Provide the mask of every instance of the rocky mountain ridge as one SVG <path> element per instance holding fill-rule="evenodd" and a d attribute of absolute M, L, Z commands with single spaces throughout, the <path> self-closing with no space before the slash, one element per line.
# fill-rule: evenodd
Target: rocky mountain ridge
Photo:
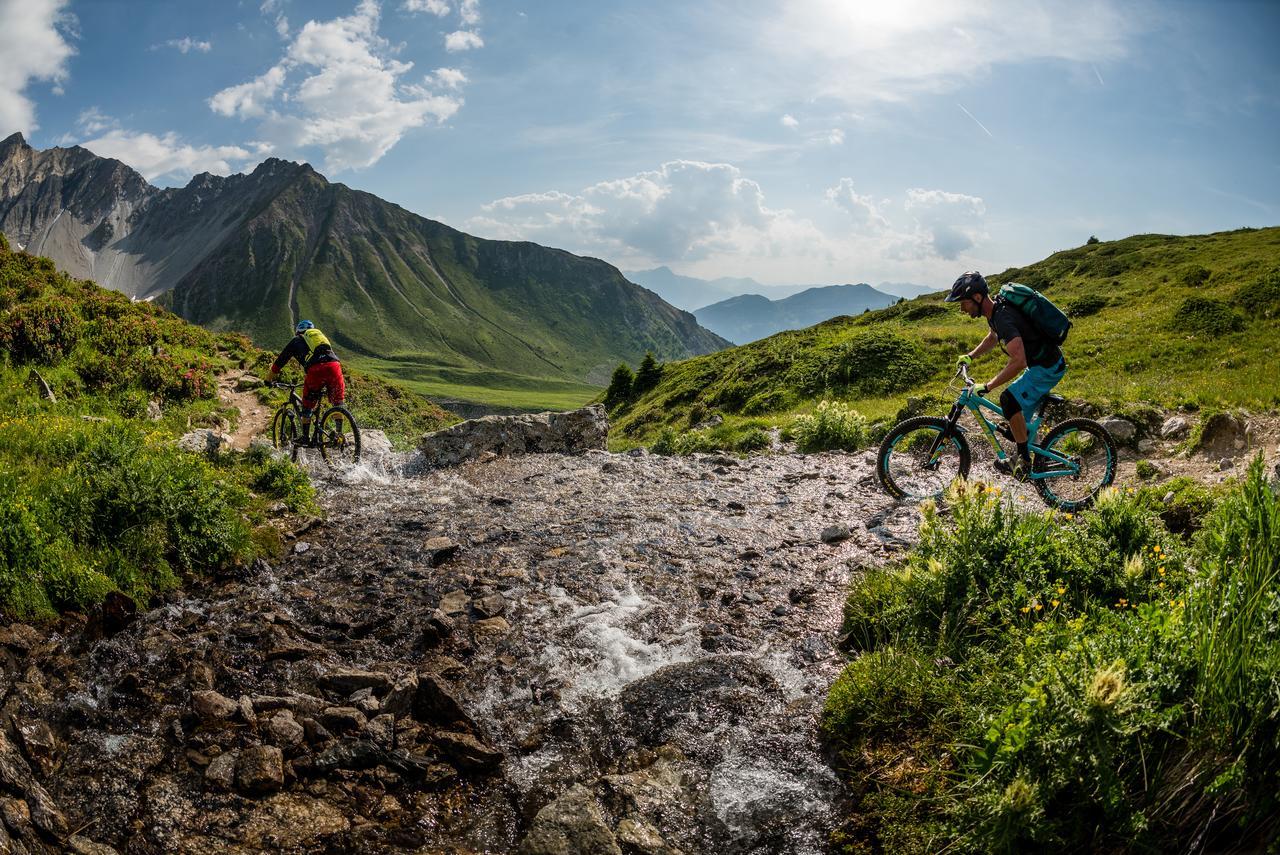
<path fill-rule="evenodd" d="M 841 315 L 858 315 L 865 311 L 885 308 L 898 300 L 864 283 L 810 288 L 782 299 L 772 299 L 756 294 L 744 294 L 695 310 L 695 316 L 702 325 L 737 344 L 749 343 L 788 329 L 801 329 Z"/>
<path fill-rule="evenodd" d="M 458 381 L 480 385 L 491 373 L 597 382 L 621 360 L 636 362 L 648 350 L 667 360 L 714 351 L 728 343 L 699 326 L 694 318 L 632 283 L 608 263 L 533 244 L 478 239 L 321 176 L 309 166 L 270 158 L 246 175 L 196 175 L 186 187 L 159 190 L 118 160 L 101 158 L 80 147 L 35 150 L 17 133 L 0 142 L 0 229 L 27 252 L 46 255 L 70 273 L 139 298 L 157 298 L 188 319 L 211 328 L 242 330 L 264 345 L 275 345 L 300 316 L 314 320 L 350 352 L 453 371 Z"/>

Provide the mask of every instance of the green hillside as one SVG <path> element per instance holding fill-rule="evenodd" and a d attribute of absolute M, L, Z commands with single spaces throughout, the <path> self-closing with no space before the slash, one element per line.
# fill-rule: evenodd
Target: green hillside
<path fill-rule="evenodd" d="M 264 366 L 272 358 L 239 334 L 215 334 L 180 319 L 161 308 L 59 273 L 50 259 L 12 252 L 0 235 L 0 614 L 10 617 L 47 617 L 61 610 L 87 608 L 116 590 L 141 603 L 190 576 L 241 564 L 280 548 L 278 529 L 269 523 L 279 503 L 296 512 L 310 510 L 311 489 L 304 471 L 261 450 L 209 459 L 177 450 L 175 439 L 192 428 L 238 419 L 238 411 L 222 407 L 216 396 L 218 374 L 237 366 Z M 421 397 L 357 373 L 349 378 L 349 402 L 364 425 L 417 435 L 452 418 Z"/>
<path fill-rule="evenodd" d="M 1069 398 L 1084 399 L 1113 411 L 1128 412 L 1138 406 L 1273 409 L 1280 405 L 1280 386 L 1275 379 L 1274 342 L 1280 339 L 1280 227 L 1186 237 L 1143 235 L 1061 251 L 1038 263 L 987 277 L 993 286 L 1015 280 L 1041 289 L 1071 316 L 1075 324 L 1064 348 L 1070 368 L 1058 391 Z M 686 437 L 686 449 L 757 443 L 760 429 L 776 423 L 786 427 L 825 398 L 847 402 L 872 421 L 893 419 L 908 397 L 934 396 L 938 409 L 957 356 L 975 345 L 987 331 L 934 294 L 855 317 L 840 317 L 803 330 L 785 332 L 748 345 L 665 365 L 657 386 L 613 410 L 616 448 Z M 996 373 L 1004 356 L 998 349 L 981 360 L 974 374 L 983 380 Z M 688 432 L 718 412 L 726 421 L 713 431 Z"/>

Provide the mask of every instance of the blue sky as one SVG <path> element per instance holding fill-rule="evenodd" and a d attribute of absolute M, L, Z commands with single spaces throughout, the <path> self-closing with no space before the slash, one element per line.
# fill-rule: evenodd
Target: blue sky
<path fill-rule="evenodd" d="M 0 0 L 0 137 L 20 129 L 36 147 L 77 144 L 126 161 L 159 185 L 184 184 L 195 171 L 245 171 L 269 155 L 312 162 L 323 174 L 480 236 L 530 240 L 604 258 L 628 270 L 663 264 L 693 276 L 751 276 L 767 284 L 906 281 L 945 285 L 965 268 L 998 271 L 1080 243 L 1144 232 L 1197 233 L 1280 222 L 1280 2 L 1034 2 L 791 0 L 787 2 L 504 2 L 500 0 L 246 0 L 237 4 L 107 0 Z"/>

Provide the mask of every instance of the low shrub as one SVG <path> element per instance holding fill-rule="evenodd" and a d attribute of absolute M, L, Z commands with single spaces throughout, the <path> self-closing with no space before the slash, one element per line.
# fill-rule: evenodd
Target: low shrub
<path fill-rule="evenodd" d="M 828 450 L 839 450 L 854 451 L 868 445 L 868 427 L 866 419 L 857 411 L 838 401 L 825 400 L 820 402 L 813 413 L 797 416 L 791 429 L 801 453 L 810 453 Z"/>
<path fill-rule="evenodd" d="M 1225 301 L 1197 296 L 1185 299 L 1174 313 L 1172 321 L 1174 327 L 1181 331 L 1197 334 L 1217 336 L 1239 331 L 1244 328 L 1244 319 Z"/>
<path fill-rule="evenodd" d="M 1244 310 L 1249 315 L 1254 317 L 1269 318 L 1280 317 L 1280 268 L 1269 272 L 1254 282 L 1238 287 L 1233 296 L 1233 302 Z"/>
<path fill-rule="evenodd" d="M 1205 283 L 1211 275 L 1210 271 L 1202 266 L 1193 264 L 1182 267 L 1177 274 L 1177 283 L 1185 287 L 1197 287 Z"/>
<path fill-rule="evenodd" d="M 1064 313 L 1070 318 L 1081 318 L 1095 315 L 1108 305 L 1108 298 L 1095 294 L 1089 294 L 1068 302 L 1063 309 Z"/>

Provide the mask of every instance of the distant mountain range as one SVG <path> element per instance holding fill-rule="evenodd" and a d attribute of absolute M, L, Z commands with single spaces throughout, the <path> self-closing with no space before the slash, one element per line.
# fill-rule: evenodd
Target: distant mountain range
<path fill-rule="evenodd" d="M 808 284 L 780 285 L 766 285 L 750 278 L 723 277 L 709 280 L 677 274 L 668 267 L 661 266 L 648 270 L 624 272 L 628 279 L 656 293 L 671 305 L 690 311 L 694 311 L 725 300 L 730 297 L 748 294 L 760 295 L 776 302 L 804 291 L 829 287 L 845 287 Z M 877 291 L 897 297 L 911 298 L 943 290 L 939 287 L 905 283 L 885 283 L 874 286 Z"/>
<path fill-rule="evenodd" d="M 801 329 L 840 315 L 858 315 L 865 311 L 883 308 L 897 302 L 899 298 L 882 292 L 866 284 L 813 287 L 779 300 L 772 300 L 756 294 L 739 295 L 699 309 L 694 313 L 701 325 L 737 344 L 744 344 L 790 329 Z"/>
<path fill-rule="evenodd" d="M 16 133 L 0 143 L 0 229 L 17 248 L 49 257 L 70 273 L 140 298 L 156 298 L 185 318 L 210 328 L 241 330 L 265 347 L 282 346 L 299 317 L 313 320 L 334 339 L 341 352 L 394 363 L 396 373 L 408 377 L 430 370 L 440 381 L 473 388 L 505 383 L 529 387 L 529 377 L 603 384 L 618 361 L 637 363 L 647 350 L 666 361 L 716 351 L 729 343 L 698 325 L 694 317 L 630 282 L 608 263 L 529 243 L 481 240 L 373 196 L 327 180 L 309 166 L 270 158 L 247 175 L 196 175 L 185 188 L 158 189 L 125 164 L 78 147 L 35 150 Z"/>

